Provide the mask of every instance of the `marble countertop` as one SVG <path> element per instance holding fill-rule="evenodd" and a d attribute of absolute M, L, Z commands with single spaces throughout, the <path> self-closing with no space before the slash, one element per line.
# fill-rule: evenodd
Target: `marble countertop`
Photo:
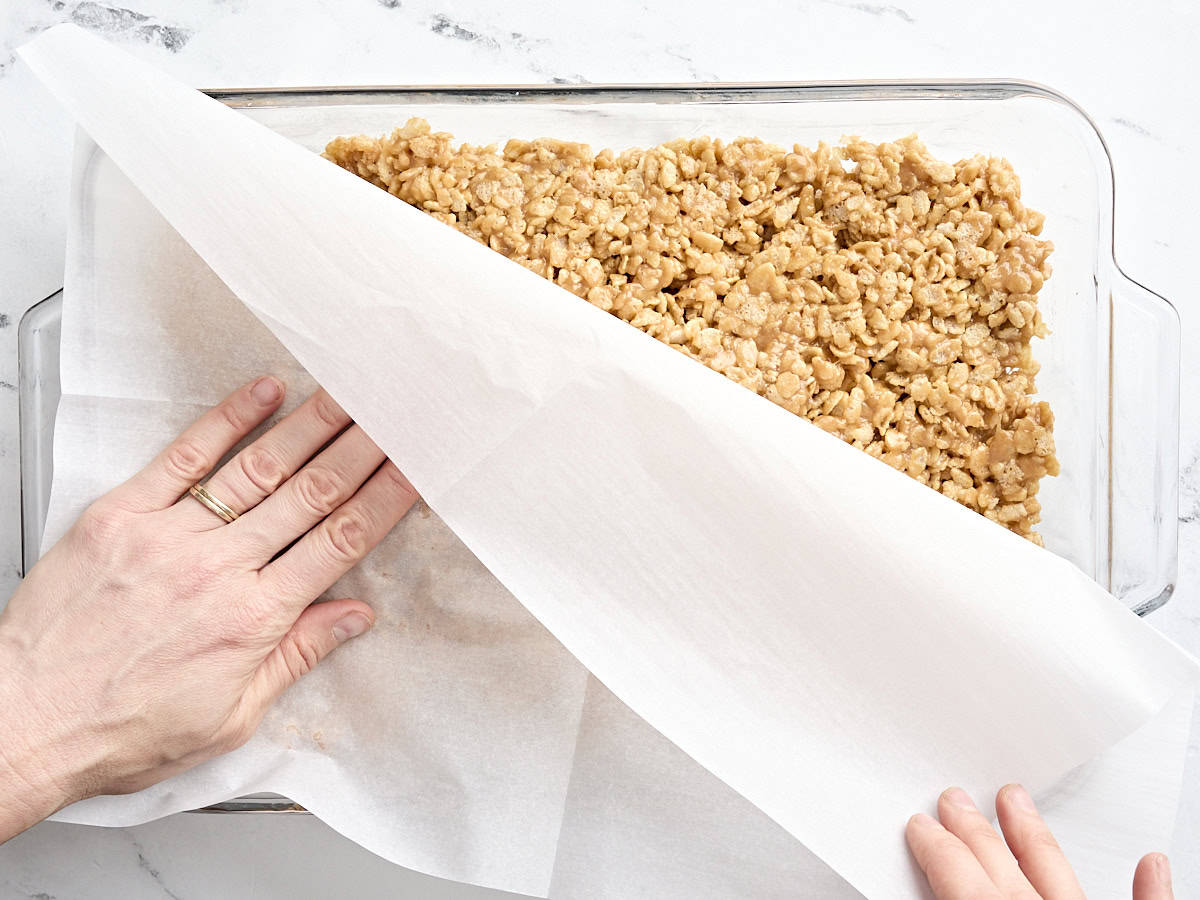
<path fill-rule="evenodd" d="M 1200 136 L 1200 108 L 1177 98 L 1200 74 L 1193 50 L 1200 41 L 1200 6 L 1152 0 L 1132 16 L 1122 5 L 1017 0 L 1001 6 L 910 0 L 770 0 L 733 7 L 708 0 L 679 5 L 613 0 L 603 6 L 550 2 L 473 3 L 468 0 L 123 0 L 129 8 L 95 0 L 9 0 L 0 11 L 0 286 L 0 510 L 0 593 L 9 594 L 20 576 L 16 327 L 25 309 L 62 286 L 68 162 L 74 128 L 12 52 L 29 37 L 57 22 L 74 21 L 199 87 L 362 84 L 786 81 L 931 77 L 1010 77 L 1045 82 L 1078 101 L 1098 123 L 1113 156 L 1116 182 L 1116 256 L 1128 274 L 1172 300 L 1182 313 L 1184 354 L 1181 465 L 1181 547 L 1179 587 L 1172 601 L 1148 620 L 1194 653 L 1200 653 L 1200 390 L 1200 361 L 1189 349 L 1200 343 L 1200 311 L 1190 250 L 1200 223 L 1191 206 L 1193 177 L 1178 185 L 1175 173 L 1190 165 Z M 388 864 L 305 815 L 182 815 L 127 830 L 45 823 L 0 847 L 0 898 L 137 898 L 361 897 L 478 898 L 504 895 L 441 882 Z M 1174 845 L 1172 852 L 1178 896 L 1200 896 L 1200 727 L 1195 726 Z"/>

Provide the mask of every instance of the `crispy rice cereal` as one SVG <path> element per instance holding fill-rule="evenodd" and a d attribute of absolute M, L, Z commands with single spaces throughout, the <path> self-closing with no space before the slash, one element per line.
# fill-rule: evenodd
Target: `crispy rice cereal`
<path fill-rule="evenodd" d="M 681 139 L 655 148 L 593 154 L 588 146 L 549 139 L 509 141 L 504 148 L 453 145 L 451 134 L 431 133 L 425 120 L 413 119 L 388 137 L 338 137 L 327 146 L 325 157 L 748 388 L 974 510 L 1039 543 L 1039 478 L 1057 473 L 1050 408 L 1032 399 L 1036 370 L 1029 341 L 1046 334 L 1036 297 L 1049 273 L 1050 242 L 1038 239 L 1044 218 L 1020 203 L 1018 179 L 1006 160 L 978 156 L 953 165 L 934 159 L 914 136 L 878 145 L 851 138 L 836 146 L 785 149 L 756 140 Z"/>

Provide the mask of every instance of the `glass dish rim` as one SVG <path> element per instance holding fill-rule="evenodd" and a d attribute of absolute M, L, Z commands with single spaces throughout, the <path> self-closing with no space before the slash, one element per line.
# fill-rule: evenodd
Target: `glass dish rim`
<path fill-rule="evenodd" d="M 541 101 L 567 103 L 573 100 L 606 98 L 614 102 L 643 102 L 654 97 L 696 103 L 733 100 L 782 101 L 976 100 L 999 99 L 1027 96 L 1055 103 L 1082 119 L 1102 150 L 1108 194 L 1099 207 L 1109 221 L 1099 234 L 1108 244 L 1099 261 L 1112 266 L 1114 274 L 1162 305 L 1172 319 L 1178 336 L 1180 317 L 1174 303 L 1126 274 L 1115 257 L 1115 175 L 1111 151 L 1097 123 L 1077 102 L 1054 88 L 1029 80 L 997 78 L 970 79 L 866 79 L 793 82 L 619 83 L 559 84 L 477 84 L 337 85 L 203 89 L 203 93 L 235 109 L 314 106 L 335 102 L 357 105 L 394 102 L 420 95 L 448 99 L 517 103 Z M 190 812 L 228 813 L 239 812 L 308 812 L 285 797 L 249 796 L 218 803 Z M 1136 611 L 1143 615 L 1169 598 L 1173 583 L 1156 606 Z"/>
<path fill-rule="evenodd" d="M 836 100 L 1004 99 L 1023 95 L 1039 98 L 1062 106 L 1081 119 L 1095 137 L 1103 153 L 1107 174 L 1108 202 L 1101 205 L 1108 215 L 1108 227 L 1103 230 L 1109 251 L 1102 255 L 1119 276 L 1159 300 L 1172 316 L 1177 327 L 1181 322 L 1178 309 L 1170 300 L 1127 274 L 1115 256 L 1115 221 L 1116 187 L 1112 154 L 1098 124 L 1080 104 L 1061 91 L 1033 80 L 1002 78 L 937 79 L 863 79 L 806 81 L 544 84 L 432 84 L 295 86 L 203 89 L 203 93 L 235 109 L 277 106 L 307 106 L 344 98 L 358 105 L 385 101 L 387 97 L 421 95 L 519 103 L 534 100 L 566 102 L 573 98 L 610 96 L 615 101 L 665 97 L 689 98 L 694 102 L 711 102 L 718 99 L 789 99 L 809 101 Z"/>

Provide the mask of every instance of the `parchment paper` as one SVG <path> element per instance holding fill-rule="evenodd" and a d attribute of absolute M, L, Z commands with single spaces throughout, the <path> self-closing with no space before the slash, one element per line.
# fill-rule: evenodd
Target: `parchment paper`
<path fill-rule="evenodd" d="M 871 459 L 280 137 L 70 27 L 57 27 L 22 53 L 108 156 L 85 151 L 77 170 L 63 339 L 63 401 L 58 422 L 50 539 L 93 497 L 140 466 L 188 417 L 262 369 L 285 375 L 299 400 L 309 371 L 402 467 L 435 512 L 415 512 L 344 586 L 377 606 L 381 624 L 290 692 L 247 748 L 135 797 L 94 799 L 65 812 L 72 820 L 123 825 L 253 789 L 287 792 L 351 838 L 398 862 L 448 877 L 557 897 L 853 895 L 825 864 L 869 897 L 919 896 L 921 889 L 903 845 L 903 821 L 955 782 L 982 800 L 1015 779 L 1042 793 L 1094 895 L 1121 894 L 1144 841 L 1169 835 L 1197 665 L 1070 565 Z"/>

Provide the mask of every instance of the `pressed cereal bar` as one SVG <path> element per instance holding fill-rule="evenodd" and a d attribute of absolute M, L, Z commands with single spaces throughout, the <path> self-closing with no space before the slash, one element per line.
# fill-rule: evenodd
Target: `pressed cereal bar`
<path fill-rule="evenodd" d="M 1039 479 L 1058 472 L 1049 406 L 1033 399 L 1036 370 L 1030 339 L 1045 335 L 1036 297 L 1049 273 L 1050 242 L 1038 239 L 1044 217 L 1021 204 L 1018 179 L 1005 159 L 978 156 L 953 164 L 934 159 L 914 136 L 878 145 L 858 139 L 789 150 L 756 140 L 682 139 L 648 149 L 593 152 L 585 145 L 549 139 L 509 141 L 503 148 L 461 145 L 416 118 L 387 137 L 338 137 L 327 146 L 325 157 L 792 412 L 1037 543 Z"/>

